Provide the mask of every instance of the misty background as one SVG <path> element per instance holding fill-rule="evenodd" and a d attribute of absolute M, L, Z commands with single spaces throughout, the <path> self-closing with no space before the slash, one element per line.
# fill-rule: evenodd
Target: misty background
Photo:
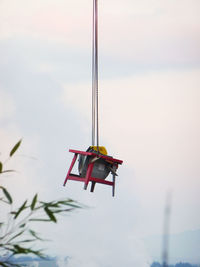
<path fill-rule="evenodd" d="M 31 198 L 37 191 L 42 199 L 48 200 L 70 197 L 89 207 L 61 218 L 57 225 L 45 227 L 41 225 L 38 230 L 54 242 L 44 244 L 49 255 L 71 256 L 70 266 L 128 266 L 146 267 L 154 260 L 160 260 L 165 201 L 168 192 L 172 191 L 172 210 L 170 224 L 170 232 L 173 236 L 170 240 L 170 263 L 181 260 L 200 263 L 199 249 L 200 223 L 199 206 L 200 184 L 199 176 L 200 172 L 199 156 L 200 152 L 200 128 L 199 113 L 200 81 L 199 20 L 200 2 L 196 0 L 185 0 L 165 1 L 151 0 L 99 1 L 99 74 L 100 120 L 100 144 L 106 146 L 108 154 L 125 161 L 118 171 L 115 199 L 111 197 L 111 189 L 102 185 L 96 186 L 94 194 L 83 190 L 83 184 L 68 181 L 66 188 L 62 186 L 73 155 L 68 152 L 69 148 L 84 150 L 91 144 L 91 69 L 92 1 L 36 0 L 24 1 L 1 0 L 0 6 L 0 123 L 1 159 L 6 157 L 13 145 L 22 137 L 23 143 L 15 158 L 6 164 L 19 171 L 14 176 L 5 176 L 3 180 L 19 205 L 27 197 Z"/>

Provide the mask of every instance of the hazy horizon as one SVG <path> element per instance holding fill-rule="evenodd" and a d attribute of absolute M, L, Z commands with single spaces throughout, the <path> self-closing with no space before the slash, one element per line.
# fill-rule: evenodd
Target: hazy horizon
<path fill-rule="evenodd" d="M 5 159 L 11 148 L 19 139 L 23 138 L 22 144 L 15 157 L 7 166 L 19 171 L 14 176 L 2 178 L 2 183 L 7 186 L 19 205 L 26 198 L 32 198 L 37 191 L 42 199 L 46 200 L 70 197 L 90 207 L 61 218 L 57 225 L 49 226 L 42 225 L 35 228 L 54 241 L 44 245 L 48 253 L 55 253 L 62 257 L 67 252 L 75 260 L 71 262 L 71 267 L 102 267 L 102 257 L 111 267 L 128 266 L 147 267 L 153 256 L 144 240 L 163 233 L 164 210 L 168 191 L 172 192 L 172 206 L 170 224 L 170 233 L 174 235 L 184 232 L 200 229 L 199 197 L 200 193 L 200 166 L 199 162 L 200 150 L 200 104 L 200 40 L 199 36 L 200 20 L 199 14 L 200 4 L 199 0 L 171 0 L 167 1 L 151 0 L 115 0 L 99 1 L 99 87 L 100 109 L 100 144 L 106 147 L 109 154 L 124 161 L 118 172 L 115 199 L 111 195 L 111 188 L 97 184 L 94 194 L 83 190 L 83 184 L 70 182 L 63 188 L 63 183 L 73 155 L 67 151 L 71 148 L 85 150 L 91 143 L 91 43 L 92 1 L 34 0 L 1 0 L 0 5 L 0 116 L 0 160 Z M 200 263 L 200 255 L 196 255 L 197 259 Z"/>

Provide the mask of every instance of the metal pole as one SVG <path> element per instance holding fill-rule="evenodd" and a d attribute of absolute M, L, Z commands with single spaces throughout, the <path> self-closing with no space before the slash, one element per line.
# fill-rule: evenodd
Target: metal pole
<path fill-rule="evenodd" d="M 98 103 L 98 0 L 96 0 L 95 3 L 95 36 L 95 72 L 96 80 L 95 78 L 96 95 L 96 136 L 97 134 L 96 139 L 97 149 L 99 152 L 99 115 L 98 108 L 99 110 Z"/>
<path fill-rule="evenodd" d="M 92 145 L 96 144 L 95 143 L 95 133 L 96 135 L 96 140 L 97 150 L 99 146 L 99 126 L 98 97 L 98 0 L 93 0 L 93 43 L 92 50 L 93 48 L 92 55 Z"/>
<path fill-rule="evenodd" d="M 92 146 L 96 145 L 95 144 L 95 108 L 96 110 L 95 103 L 95 0 L 93 0 L 93 14 L 92 31 Z"/>

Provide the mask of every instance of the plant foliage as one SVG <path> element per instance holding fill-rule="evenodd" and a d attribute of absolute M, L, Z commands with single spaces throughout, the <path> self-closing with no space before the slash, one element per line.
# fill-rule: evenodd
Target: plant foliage
<path fill-rule="evenodd" d="M 32 201 L 25 200 L 22 204 L 18 209 L 13 209 L 13 200 L 11 195 L 5 187 L 0 186 L 0 204 L 6 205 L 9 209 L 8 215 L 8 219 L 5 221 L 0 221 L 0 266 L 6 267 L 17 266 L 22 266 L 19 264 L 15 264 L 13 261 L 13 257 L 17 255 L 28 254 L 32 254 L 39 257 L 45 257 L 42 249 L 35 249 L 34 246 L 37 241 L 45 241 L 40 236 L 33 228 L 32 222 L 50 222 L 57 223 L 57 216 L 64 213 L 69 212 L 77 208 L 81 208 L 80 204 L 71 199 L 53 200 L 55 201 L 45 202 L 38 199 L 38 194 L 34 194 Z M 12 157 L 15 152 L 17 151 L 21 144 L 21 140 L 11 149 L 9 156 Z M 12 170 L 7 170 L 3 171 L 4 167 L 4 163 L 0 162 L 0 176 L 7 172 Z"/>

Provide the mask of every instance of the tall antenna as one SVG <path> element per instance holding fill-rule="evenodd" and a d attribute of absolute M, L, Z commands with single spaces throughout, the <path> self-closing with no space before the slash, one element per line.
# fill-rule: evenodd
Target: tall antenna
<path fill-rule="evenodd" d="M 171 192 L 168 192 L 166 200 L 166 203 L 164 215 L 164 219 L 163 236 L 163 248 L 162 255 L 163 267 L 168 267 L 169 249 L 169 231 L 170 223 L 171 205 L 171 200 L 172 196 Z"/>

